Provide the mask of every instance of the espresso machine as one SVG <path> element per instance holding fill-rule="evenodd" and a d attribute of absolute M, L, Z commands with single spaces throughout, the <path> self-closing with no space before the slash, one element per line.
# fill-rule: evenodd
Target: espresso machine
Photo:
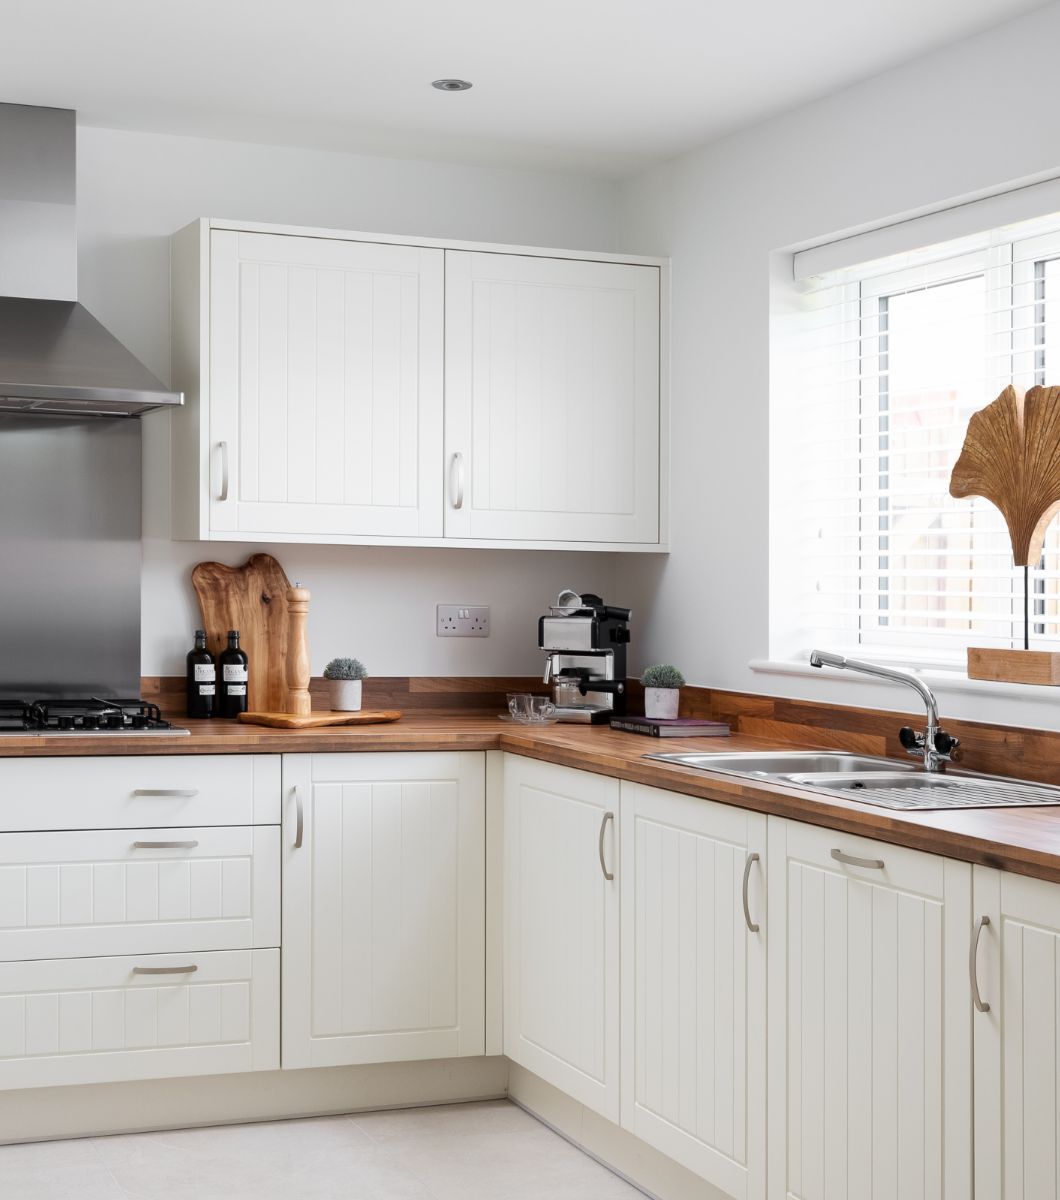
<path fill-rule="evenodd" d="M 626 651 L 630 638 L 630 610 L 605 604 L 598 595 L 563 591 L 548 614 L 539 619 L 539 646 L 547 654 L 543 683 L 552 685 L 556 714 L 560 721 L 578 723 L 607 723 L 611 717 L 624 715 L 626 711 Z"/>

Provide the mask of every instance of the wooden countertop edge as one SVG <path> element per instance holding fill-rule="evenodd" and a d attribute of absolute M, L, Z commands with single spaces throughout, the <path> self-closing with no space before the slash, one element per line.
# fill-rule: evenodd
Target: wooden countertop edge
<path fill-rule="evenodd" d="M 1019 810 L 1022 841 L 1005 840 L 996 810 L 902 813 L 834 799 L 791 787 L 711 774 L 643 759 L 645 754 L 659 749 L 659 743 L 635 735 L 562 724 L 532 731 L 498 727 L 493 715 L 428 716 L 424 713 L 395 724 L 292 731 L 229 724 L 212 728 L 208 722 L 195 723 L 192 735 L 169 738 L 5 738 L 0 741 L 0 757 L 27 757 L 199 755 L 243 753 L 302 753 L 476 751 L 499 750 L 772 815 L 1054 882 L 1060 882 L 1060 809 Z M 790 749 L 781 741 L 736 735 L 728 739 L 690 739 L 682 745 L 691 750 Z M 1032 844 L 1053 842 L 1055 851 Z"/>

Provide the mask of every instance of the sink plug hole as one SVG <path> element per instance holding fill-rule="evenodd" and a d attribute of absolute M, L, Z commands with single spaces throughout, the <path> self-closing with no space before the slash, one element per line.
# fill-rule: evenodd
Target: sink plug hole
<path fill-rule="evenodd" d="M 866 785 L 860 781 L 856 781 L 851 785 L 852 789 L 863 789 Z"/>

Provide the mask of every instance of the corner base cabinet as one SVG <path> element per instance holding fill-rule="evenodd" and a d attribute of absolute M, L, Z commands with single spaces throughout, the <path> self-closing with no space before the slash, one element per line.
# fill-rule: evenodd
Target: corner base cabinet
<path fill-rule="evenodd" d="M 508 1057 L 612 1121 L 619 1121 L 619 902 L 617 867 L 619 784 L 616 780 L 527 758 L 507 754 L 504 769 L 504 1050 Z"/>
<path fill-rule="evenodd" d="M 972 1194 L 972 1038 L 968 964 L 972 867 L 905 848 L 772 817 L 769 822 L 769 1200 L 967 1200 Z M 975 1187 L 976 1196 L 997 1195 Z"/>
<path fill-rule="evenodd" d="M 483 753 L 337 753 L 283 756 L 283 1002 L 282 1059 L 284 1067 L 317 1067 L 484 1054 L 485 1030 L 485 762 Z"/>

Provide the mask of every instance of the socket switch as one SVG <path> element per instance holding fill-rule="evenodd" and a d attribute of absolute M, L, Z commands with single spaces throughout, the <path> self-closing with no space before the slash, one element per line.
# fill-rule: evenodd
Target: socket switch
<path fill-rule="evenodd" d="M 489 637 L 489 606 L 437 605 L 437 637 Z"/>

